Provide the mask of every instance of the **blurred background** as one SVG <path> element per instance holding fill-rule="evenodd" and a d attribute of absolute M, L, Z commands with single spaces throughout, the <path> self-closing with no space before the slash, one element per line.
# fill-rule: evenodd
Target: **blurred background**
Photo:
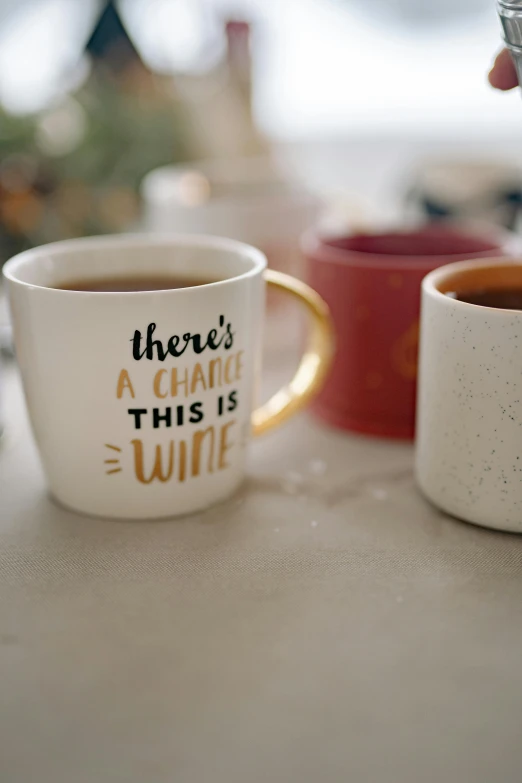
<path fill-rule="evenodd" d="M 269 227 L 252 230 L 253 216 L 238 216 L 238 205 L 252 198 L 295 197 L 299 188 L 317 197 L 325 220 L 349 226 L 391 220 L 407 213 L 453 214 L 471 194 L 459 192 L 452 166 L 472 167 L 468 182 L 478 215 L 476 192 L 487 182 L 487 209 L 501 209 L 499 221 L 512 228 L 520 199 L 517 182 L 522 108 L 519 93 L 499 95 L 487 85 L 486 72 L 501 42 L 494 0 L 221 0 L 0 0 L 0 262 L 24 247 L 64 237 L 123 230 L 184 228 L 230 234 L 270 247 Z M 308 200 L 291 225 L 296 234 L 320 213 Z M 226 198 L 235 216 L 210 215 L 207 206 Z M 148 173 L 167 164 L 167 169 L 142 182 Z"/>

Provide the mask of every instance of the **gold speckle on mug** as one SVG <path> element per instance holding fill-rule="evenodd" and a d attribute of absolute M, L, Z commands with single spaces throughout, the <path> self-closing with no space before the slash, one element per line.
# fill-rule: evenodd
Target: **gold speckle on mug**
<path fill-rule="evenodd" d="M 383 378 L 381 374 L 377 372 L 371 372 L 366 375 L 365 381 L 367 389 L 372 390 L 376 390 L 381 386 L 383 382 Z"/>
<path fill-rule="evenodd" d="M 388 276 L 388 284 L 390 288 L 397 290 L 403 288 L 403 278 L 401 274 L 397 273 L 393 273 Z"/>
<path fill-rule="evenodd" d="M 418 350 L 419 342 L 419 321 L 412 324 L 399 338 L 393 345 L 391 355 L 391 362 L 394 369 L 399 375 L 407 380 L 415 380 L 417 376 Z"/>

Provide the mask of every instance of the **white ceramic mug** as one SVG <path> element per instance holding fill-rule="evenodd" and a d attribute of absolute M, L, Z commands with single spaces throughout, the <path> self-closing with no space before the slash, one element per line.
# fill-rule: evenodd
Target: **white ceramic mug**
<path fill-rule="evenodd" d="M 474 261 L 445 266 L 429 274 L 423 281 L 417 421 L 416 473 L 419 486 L 427 498 L 443 510 L 462 519 L 482 526 L 522 533 L 522 311 L 485 307 L 458 300 L 448 295 L 452 292 L 497 289 L 522 289 L 522 262 L 503 259 Z"/>
<path fill-rule="evenodd" d="M 4 266 L 12 311 L 16 349 L 31 421 L 52 494 L 61 504 L 86 514 L 125 518 L 159 518 L 194 512 L 226 498 L 238 488 L 245 474 L 245 448 L 250 438 L 256 385 L 259 378 L 265 280 L 303 301 L 312 315 L 311 342 L 293 381 L 253 414 L 254 434 L 272 428 L 302 407 L 321 382 L 328 366 L 332 342 L 327 308 L 313 291 L 293 278 L 266 270 L 266 259 L 259 250 L 233 241 L 214 238 L 126 236 L 65 241 L 23 252 Z M 71 281 L 159 274 L 219 281 L 186 288 L 147 292 L 89 292 L 59 289 Z"/>

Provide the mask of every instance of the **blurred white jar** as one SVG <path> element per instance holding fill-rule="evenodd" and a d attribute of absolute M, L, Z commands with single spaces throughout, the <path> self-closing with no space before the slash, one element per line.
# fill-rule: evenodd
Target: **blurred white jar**
<path fill-rule="evenodd" d="M 168 232 L 222 236 L 242 241 L 260 248 L 268 257 L 270 267 L 299 276 L 301 272 L 299 240 L 302 233 L 317 223 L 321 213 L 321 200 L 300 183 L 287 176 L 272 160 L 263 158 L 242 158 L 226 160 L 204 161 L 182 166 L 167 166 L 152 171 L 143 179 L 142 191 L 144 230 L 161 233 Z"/>

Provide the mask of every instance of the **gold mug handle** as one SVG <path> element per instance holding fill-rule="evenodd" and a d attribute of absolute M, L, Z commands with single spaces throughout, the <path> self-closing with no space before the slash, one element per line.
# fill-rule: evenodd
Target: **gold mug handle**
<path fill-rule="evenodd" d="M 305 306 L 311 317 L 312 322 L 308 345 L 293 379 L 252 414 L 253 435 L 263 434 L 283 423 L 307 405 L 323 384 L 331 364 L 334 348 L 333 327 L 328 307 L 321 297 L 306 284 L 288 275 L 272 270 L 265 270 L 264 278 L 268 286 L 284 291 Z"/>

